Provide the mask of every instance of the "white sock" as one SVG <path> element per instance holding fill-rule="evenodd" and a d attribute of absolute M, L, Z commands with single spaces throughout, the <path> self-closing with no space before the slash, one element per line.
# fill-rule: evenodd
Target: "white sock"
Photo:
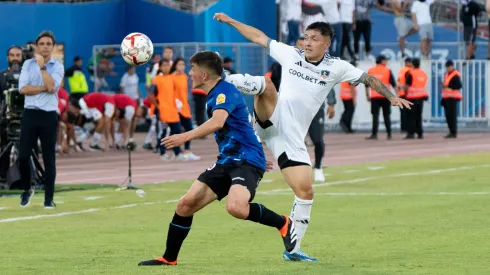
<path fill-rule="evenodd" d="M 90 145 L 93 146 L 98 145 L 99 142 L 101 138 L 101 134 L 96 132 L 95 131 L 92 137 Z"/>
<path fill-rule="evenodd" d="M 145 139 L 145 144 L 151 144 L 152 140 L 153 142 L 153 137 L 156 133 L 156 127 L 155 125 L 151 125 L 148 131 L 147 135 Z"/>
<path fill-rule="evenodd" d="M 124 140 L 124 136 L 123 133 L 115 133 L 115 143 L 118 145 L 123 145 Z"/>
<path fill-rule="evenodd" d="M 229 82 L 233 84 L 237 87 L 240 92 L 246 95 L 259 95 L 263 93 L 265 89 L 265 78 L 262 76 L 254 76 L 247 74 L 234 74 L 226 77 L 225 81 Z"/>
<path fill-rule="evenodd" d="M 296 195 L 295 198 L 292 209 L 290 217 L 296 221 L 296 230 L 300 243 L 303 238 L 306 232 L 310 220 L 310 216 L 313 200 L 305 200 L 298 198 Z"/>

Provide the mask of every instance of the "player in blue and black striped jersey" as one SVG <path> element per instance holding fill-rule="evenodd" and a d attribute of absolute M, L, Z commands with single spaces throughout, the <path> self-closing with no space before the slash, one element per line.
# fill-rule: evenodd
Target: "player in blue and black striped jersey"
<path fill-rule="evenodd" d="M 200 88 L 208 94 L 207 108 L 209 120 L 194 130 L 181 134 L 172 135 L 163 139 L 161 143 L 169 149 L 183 144 L 188 141 L 208 135 L 214 132 L 215 139 L 219 147 L 219 154 L 217 162 L 204 171 L 192 185 L 186 194 L 179 201 L 168 232 L 165 252 L 162 257 L 140 262 L 141 266 L 156 265 L 176 265 L 179 251 L 191 227 L 194 214 L 212 202 L 228 196 L 226 207 L 228 212 L 234 217 L 255 222 L 278 229 L 283 239 L 284 245 L 288 252 L 293 252 L 299 249 L 295 224 L 288 216 L 279 215 L 260 204 L 251 202 L 254 198 L 257 187 L 264 173 L 268 169 L 262 146 L 254 132 L 247 108 L 243 97 L 235 86 L 222 80 L 221 76 L 223 72 L 220 56 L 211 51 L 197 52 L 190 60 L 192 67 L 190 74 L 194 88 Z"/>

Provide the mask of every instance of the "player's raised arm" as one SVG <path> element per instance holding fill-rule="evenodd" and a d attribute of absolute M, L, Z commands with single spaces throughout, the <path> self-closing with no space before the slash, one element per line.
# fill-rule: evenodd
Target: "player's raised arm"
<path fill-rule="evenodd" d="M 389 99 L 393 106 L 398 106 L 402 108 L 406 108 L 411 109 L 410 105 L 413 105 L 413 103 L 398 97 L 392 93 L 390 89 L 383 83 L 377 78 L 371 75 L 367 74 L 366 74 L 365 78 L 362 81 L 362 83 L 369 87 L 373 89 L 378 93 Z"/>
<path fill-rule="evenodd" d="M 220 22 L 222 22 L 232 26 L 236 29 L 246 38 L 252 42 L 261 46 L 267 49 L 267 44 L 270 38 L 261 31 L 255 28 L 240 22 L 231 18 L 227 15 L 223 13 L 217 13 L 214 15 L 214 19 Z"/>

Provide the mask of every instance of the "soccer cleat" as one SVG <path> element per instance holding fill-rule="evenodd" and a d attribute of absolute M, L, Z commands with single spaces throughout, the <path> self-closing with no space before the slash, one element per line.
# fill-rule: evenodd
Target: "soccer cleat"
<path fill-rule="evenodd" d="M 29 206 L 30 202 L 31 199 L 35 192 L 34 193 L 34 189 L 30 189 L 29 191 L 25 191 L 21 194 L 21 198 L 20 205 L 21 207 L 25 207 Z"/>
<path fill-rule="evenodd" d="M 284 242 L 284 245 L 287 252 L 292 252 L 296 250 L 299 243 L 296 231 L 295 229 L 296 229 L 294 221 L 289 217 L 288 216 L 284 216 L 286 220 L 286 222 L 284 226 L 279 230 Z"/>
<path fill-rule="evenodd" d="M 143 261 L 142 261 L 137 265 L 140 266 L 151 266 L 168 265 L 177 265 L 177 261 L 170 262 L 166 260 L 165 260 L 162 256 L 154 259 Z"/>
<path fill-rule="evenodd" d="M 298 249 L 298 251 L 294 253 L 291 253 L 287 251 L 284 251 L 283 256 L 284 260 L 289 261 L 293 261 L 312 262 L 317 262 L 317 259 L 309 256 L 306 253 L 300 249 Z"/>

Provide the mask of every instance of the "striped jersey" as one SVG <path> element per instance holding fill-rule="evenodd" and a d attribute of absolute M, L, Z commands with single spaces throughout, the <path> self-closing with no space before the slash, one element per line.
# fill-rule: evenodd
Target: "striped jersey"
<path fill-rule="evenodd" d="M 209 93 L 207 99 L 207 115 L 211 118 L 215 110 L 222 109 L 228 112 L 228 116 L 223 127 L 214 133 L 214 136 L 219 148 L 219 155 L 216 164 L 240 164 L 247 163 L 261 169 L 265 170 L 266 166 L 266 160 L 262 145 L 256 135 L 252 124 L 250 115 L 244 99 L 237 88 L 233 84 L 220 80 L 216 85 Z"/>

